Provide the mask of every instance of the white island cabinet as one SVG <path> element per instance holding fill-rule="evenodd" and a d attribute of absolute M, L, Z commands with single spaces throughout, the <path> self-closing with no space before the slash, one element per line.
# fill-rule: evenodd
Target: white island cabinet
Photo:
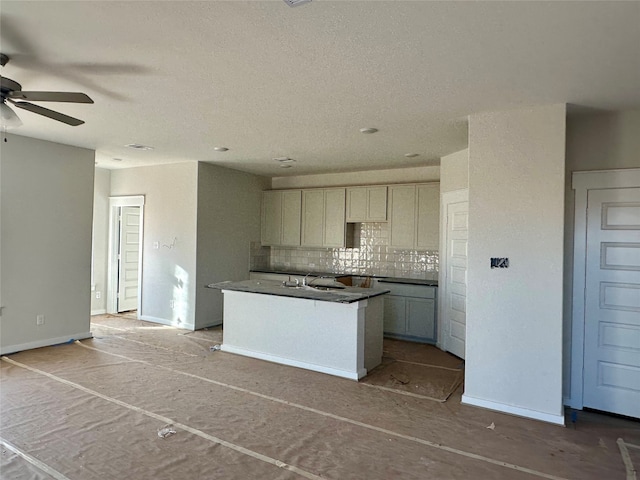
<path fill-rule="evenodd" d="M 224 295 L 224 325 L 222 351 L 238 354 L 351 379 L 358 380 L 382 362 L 383 334 L 383 294 L 387 292 L 351 287 L 339 292 L 296 289 L 287 289 L 278 282 L 249 280 L 242 282 L 214 284 L 210 287 L 221 289 Z"/>

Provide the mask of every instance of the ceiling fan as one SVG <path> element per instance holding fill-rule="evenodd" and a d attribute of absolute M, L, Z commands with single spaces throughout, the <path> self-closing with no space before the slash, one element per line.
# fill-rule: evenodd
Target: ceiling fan
<path fill-rule="evenodd" d="M 0 77 L 0 92 L 2 99 L 1 110 L 2 126 L 11 127 L 16 127 L 22 125 L 21 120 L 8 104 L 9 103 L 15 107 L 23 109 L 52 119 L 73 126 L 83 125 L 84 121 L 25 101 L 16 101 L 19 100 L 25 100 L 39 102 L 58 102 L 81 103 L 94 103 L 92 99 L 84 93 L 70 92 L 28 91 L 22 91 L 22 86 L 18 83 L 6 77 Z M 9 60 L 7 55 L 0 53 L 0 64 L 4 67 Z"/>

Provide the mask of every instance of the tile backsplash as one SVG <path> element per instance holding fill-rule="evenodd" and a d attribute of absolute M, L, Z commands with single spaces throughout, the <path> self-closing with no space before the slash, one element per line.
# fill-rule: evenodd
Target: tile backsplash
<path fill-rule="evenodd" d="M 389 247 L 389 232 L 388 223 L 362 223 L 354 224 L 353 248 L 267 247 L 262 247 L 258 241 L 251 244 L 251 269 L 261 270 L 266 269 L 311 272 L 329 272 L 339 274 L 365 275 L 428 279 L 437 279 L 439 258 L 439 252 L 435 250 L 418 250 Z"/>

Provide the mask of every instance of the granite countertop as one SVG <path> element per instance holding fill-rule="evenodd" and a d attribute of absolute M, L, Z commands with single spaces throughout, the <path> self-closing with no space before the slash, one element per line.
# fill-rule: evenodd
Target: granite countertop
<path fill-rule="evenodd" d="M 388 283 L 409 284 L 418 285 L 431 286 L 438 287 L 438 280 L 414 279 L 406 278 L 386 277 L 383 278 L 379 278 L 378 281 L 380 283 Z"/>
<path fill-rule="evenodd" d="M 206 286 L 208 288 L 280 296 L 338 303 L 352 303 L 369 298 L 389 293 L 389 290 L 372 288 L 346 287 L 343 289 L 338 289 L 320 290 L 313 287 L 284 287 L 281 282 L 270 280 L 244 280 L 246 281 L 233 282 L 229 281 L 210 284 Z"/>
<path fill-rule="evenodd" d="M 398 283 L 431 286 L 438 287 L 438 280 L 433 280 L 413 278 L 388 277 L 384 276 L 368 275 L 345 273 L 319 272 L 314 272 L 291 270 L 263 269 L 251 269 L 251 272 L 281 274 L 303 276 L 309 274 L 310 277 L 318 277 L 323 276 L 334 277 L 338 279 L 341 277 L 358 277 L 362 278 L 367 277 L 376 278 L 378 282 L 385 283 Z"/>

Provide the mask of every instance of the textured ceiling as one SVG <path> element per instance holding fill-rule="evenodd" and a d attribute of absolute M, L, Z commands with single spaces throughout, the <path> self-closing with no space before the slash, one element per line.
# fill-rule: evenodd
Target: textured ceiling
<path fill-rule="evenodd" d="M 87 121 L 75 128 L 23 111 L 17 111 L 25 124 L 12 133 L 95 149 L 100 167 L 114 168 L 182 161 L 206 161 L 269 176 L 362 170 L 436 164 L 441 156 L 466 148 L 468 114 L 556 103 L 569 103 L 592 109 L 618 110 L 640 108 L 640 2 L 505 2 L 333 1 L 317 0 L 292 9 L 280 0 L 267 1 L 41 2 L 1 0 L 0 49 L 12 58 L 1 74 L 21 83 L 24 90 L 84 91 L 94 99 L 95 105 L 41 104 Z M 297 160 L 293 168 L 282 170 L 272 158 L 286 156 Z M 145 152 L 123 147 L 131 142 L 155 147 Z M 370 136 L 359 133 L 361 127 L 377 127 L 379 132 Z M 214 152 L 216 145 L 230 148 L 226 153 Z M 405 153 L 419 153 L 417 158 L 405 158 Z"/>

